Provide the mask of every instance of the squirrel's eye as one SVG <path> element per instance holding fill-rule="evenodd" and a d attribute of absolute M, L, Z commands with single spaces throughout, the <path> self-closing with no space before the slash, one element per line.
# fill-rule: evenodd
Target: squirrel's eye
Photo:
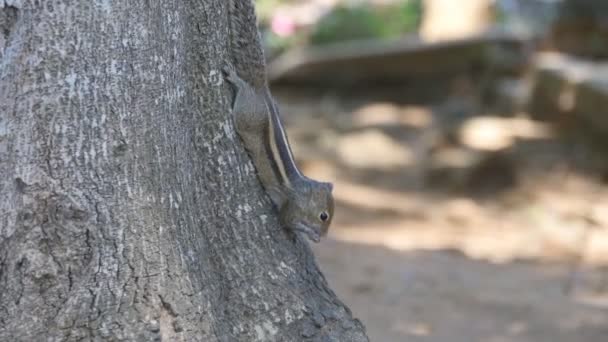
<path fill-rule="evenodd" d="M 324 211 L 319 214 L 319 216 L 320 220 L 324 222 L 328 220 L 329 218 L 329 216 L 327 212 Z"/>

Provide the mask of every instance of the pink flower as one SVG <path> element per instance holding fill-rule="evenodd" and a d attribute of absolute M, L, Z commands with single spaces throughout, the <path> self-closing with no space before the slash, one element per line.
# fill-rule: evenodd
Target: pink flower
<path fill-rule="evenodd" d="M 286 15 L 282 14 L 278 14 L 273 17 L 271 24 L 271 28 L 274 33 L 281 37 L 286 37 L 291 35 L 295 33 L 296 29 L 296 25 L 293 19 Z"/>

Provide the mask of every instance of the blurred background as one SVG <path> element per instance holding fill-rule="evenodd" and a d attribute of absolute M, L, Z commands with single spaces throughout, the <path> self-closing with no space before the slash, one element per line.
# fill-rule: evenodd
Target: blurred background
<path fill-rule="evenodd" d="M 267 53 L 269 78 L 283 114 L 296 157 L 304 172 L 311 177 L 334 182 L 337 208 L 329 239 L 314 247 L 319 263 L 332 287 L 367 327 L 371 341 L 501 342 L 506 341 L 608 341 L 608 0 L 257 0 L 260 28 Z"/>

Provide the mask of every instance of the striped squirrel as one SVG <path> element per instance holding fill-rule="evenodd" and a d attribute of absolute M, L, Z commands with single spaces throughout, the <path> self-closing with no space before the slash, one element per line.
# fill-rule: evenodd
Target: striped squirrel
<path fill-rule="evenodd" d="M 332 183 L 319 182 L 304 176 L 295 163 L 285 131 L 280 119 L 277 107 L 267 87 L 258 91 L 241 79 L 231 67 L 225 67 L 226 80 L 233 86 L 236 92 L 232 110 L 236 130 L 253 162 L 262 185 L 279 211 L 279 217 L 282 225 L 286 228 L 304 233 L 310 239 L 315 242 L 319 242 L 322 236 L 326 235 L 333 217 L 334 203 L 332 195 Z"/>
<path fill-rule="evenodd" d="M 249 0 L 230 0 L 226 2 L 228 7 L 230 36 L 229 45 L 232 63 L 227 63 L 232 66 L 224 68 L 226 79 L 236 91 L 232 111 L 236 130 L 253 162 L 260 180 L 265 190 L 278 210 L 281 224 L 290 230 L 303 232 L 313 241 L 318 242 L 322 236 L 326 234 L 333 217 L 334 204 L 332 194 L 332 184 L 315 181 L 304 176 L 296 166 L 284 129 L 281 123 L 277 106 L 271 96 L 266 77 L 266 65 L 253 2 Z"/>

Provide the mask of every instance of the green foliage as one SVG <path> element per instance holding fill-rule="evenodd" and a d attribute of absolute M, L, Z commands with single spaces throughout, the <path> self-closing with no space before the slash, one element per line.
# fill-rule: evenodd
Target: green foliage
<path fill-rule="evenodd" d="M 277 8 L 281 3 L 286 2 L 281 0 L 257 0 L 255 3 L 256 13 L 260 21 L 263 22 L 268 21 L 272 14 L 275 8 Z"/>
<path fill-rule="evenodd" d="M 375 38 L 384 39 L 394 38 L 417 29 L 419 23 L 421 12 L 421 7 L 420 0 L 409 0 L 400 2 L 396 4 L 383 6 L 376 6 L 368 4 L 353 6 L 348 6 L 342 5 L 337 7 L 330 13 L 320 20 L 312 32 L 310 38 L 311 43 L 317 45 L 340 41 Z"/>

